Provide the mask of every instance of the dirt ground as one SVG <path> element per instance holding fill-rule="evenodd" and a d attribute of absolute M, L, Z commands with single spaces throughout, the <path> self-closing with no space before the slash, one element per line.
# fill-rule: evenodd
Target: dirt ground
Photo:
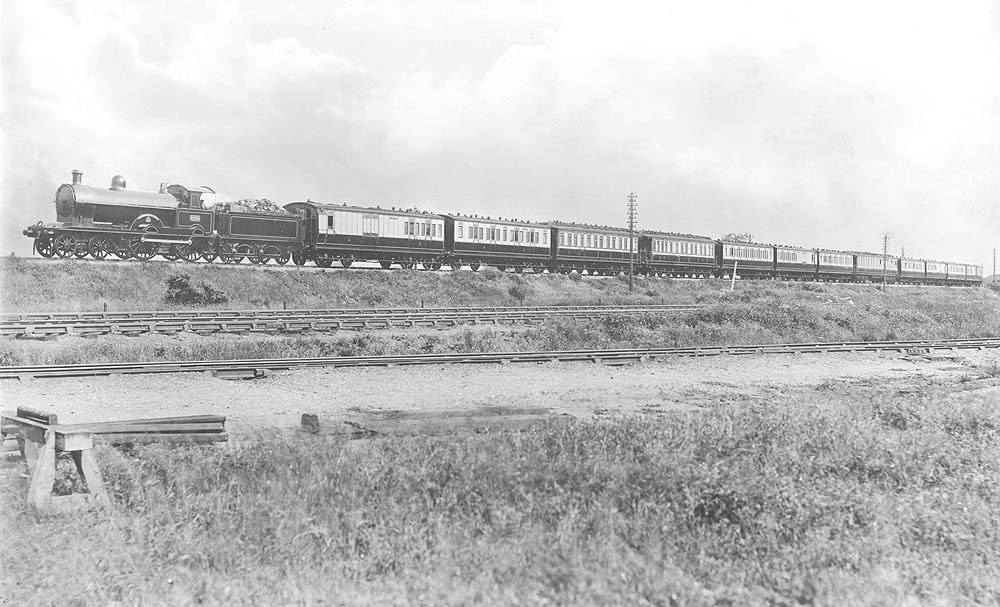
<path fill-rule="evenodd" d="M 500 364 L 306 370 L 281 372 L 255 380 L 224 380 L 204 373 L 120 376 L 74 379 L 41 379 L 0 383 L 3 410 L 28 405 L 56 412 L 64 423 L 212 413 L 226 415 L 231 438 L 238 441 L 260 429 L 292 429 L 299 426 L 301 413 L 332 414 L 351 408 L 417 410 L 454 409 L 494 406 L 543 407 L 580 417 L 615 414 L 655 413 L 671 410 L 694 410 L 726 402 L 783 402 L 803 398 L 818 389 L 890 389 L 908 392 L 936 391 L 959 401 L 964 393 L 1000 399 L 1000 378 L 986 377 L 1000 365 L 1000 350 L 969 350 L 917 356 L 897 354 L 818 354 L 723 356 L 700 358 L 675 358 L 616 367 L 590 363 Z"/>

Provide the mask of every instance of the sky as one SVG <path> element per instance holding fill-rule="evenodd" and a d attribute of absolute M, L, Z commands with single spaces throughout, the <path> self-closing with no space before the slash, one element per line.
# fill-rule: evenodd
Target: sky
<path fill-rule="evenodd" d="M 229 196 L 421 208 L 430 211 L 624 225 L 628 192 L 638 194 L 639 227 L 712 236 L 749 232 L 757 242 L 880 252 L 885 234 L 893 254 L 992 266 L 993 249 L 1000 246 L 1000 3 L 992 0 L 934 1 L 759 1 L 729 0 L 640 2 L 297 1 L 177 0 L 169 2 L 5 0 L 0 6 L 0 254 L 31 255 L 31 243 L 20 231 L 36 221 L 54 222 L 53 193 L 78 168 L 87 184 L 106 187 L 115 173 L 125 175 L 130 189 L 156 190 L 161 182 L 206 185 Z"/>

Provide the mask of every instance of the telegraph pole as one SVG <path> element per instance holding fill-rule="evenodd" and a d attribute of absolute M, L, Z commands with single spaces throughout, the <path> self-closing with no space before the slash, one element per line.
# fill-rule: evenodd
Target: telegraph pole
<path fill-rule="evenodd" d="M 627 198 L 627 215 L 629 231 L 629 250 L 630 254 L 629 265 L 629 291 L 633 292 L 634 256 L 634 234 L 637 217 L 637 196 L 631 191 Z"/>
<path fill-rule="evenodd" d="M 887 233 L 883 239 L 883 292 L 886 292 L 887 288 L 887 258 L 889 237 Z"/>

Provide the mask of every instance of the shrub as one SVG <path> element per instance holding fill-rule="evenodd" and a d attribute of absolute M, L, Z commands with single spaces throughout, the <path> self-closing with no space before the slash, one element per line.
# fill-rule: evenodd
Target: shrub
<path fill-rule="evenodd" d="M 190 284 L 190 274 L 177 274 L 168 278 L 166 282 L 168 287 L 164 298 L 165 302 L 189 305 L 221 304 L 228 302 L 228 297 L 222 292 L 203 282 L 196 288 Z"/>

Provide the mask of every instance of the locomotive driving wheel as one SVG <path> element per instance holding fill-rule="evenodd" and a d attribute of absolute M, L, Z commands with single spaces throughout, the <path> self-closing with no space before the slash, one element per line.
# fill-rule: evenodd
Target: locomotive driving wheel
<path fill-rule="evenodd" d="M 54 245 L 54 251 L 57 256 L 61 258 L 67 258 L 75 253 L 77 245 L 76 239 L 72 235 L 66 234 L 61 234 L 55 238 Z"/>
<path fill-rule="evenodd" d="M 134 236 L 129 239 L 129 243 L 128 247 L 132 255 L 139 260 L 146 261 L 154 257 L 158 251 L 158 245 L 155 243 L 143 242 L 141 236 Z"/>
<path fill-rule="evenodd" d="M 52 257 L 55 252 L 52 239 L 39 237 L 34 240 L 34 248 L 37 253 L 43 257 L 48 258 Z"/>
<path fill-rule="evenodd" d="M 108 238 L 104 236 L 94 236 L 89 241 L 87 245 L 87 252 L 94 258 L 100 260 L 106 258 L 112 248 L 112 245 Z"/>

